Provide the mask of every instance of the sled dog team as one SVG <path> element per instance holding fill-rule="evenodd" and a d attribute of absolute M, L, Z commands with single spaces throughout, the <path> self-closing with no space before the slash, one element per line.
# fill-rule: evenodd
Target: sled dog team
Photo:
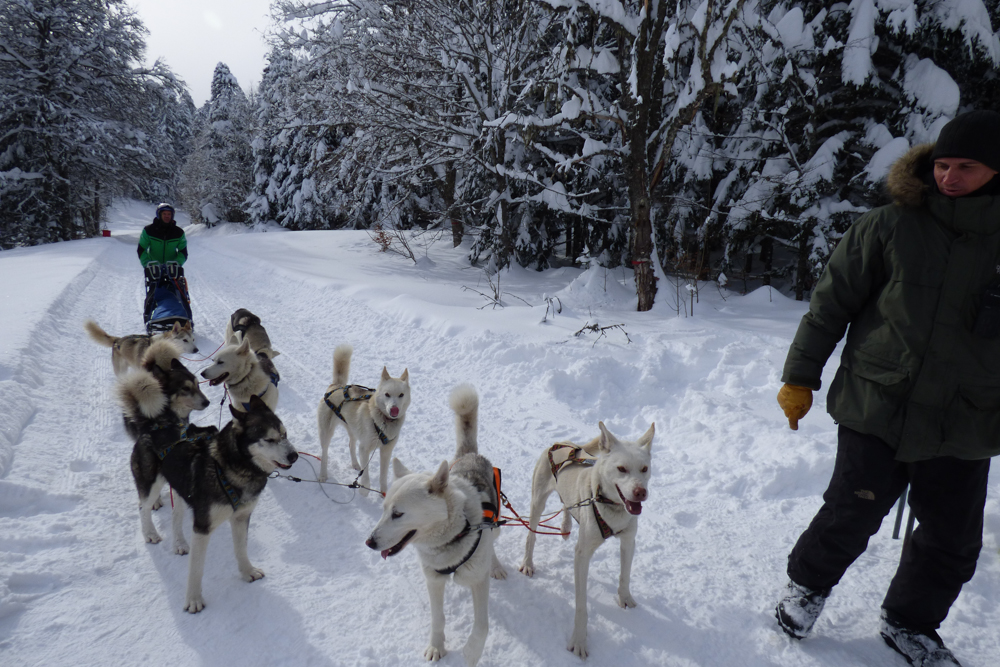
<path fill-rule="evenodd" d="M 277 355 L 259 317 L 241 307 L 227 322 L 225 343 L 200 376 L 212 386 L 223 385 L 231 398 L 231 421 L 222 428 L 190 424 L 190 414 L 209 405 L 196 376 L 182 364 L 183 355 L 197 352 L 190 323 L 156 335 L 111 336 L 89 319 L 83 327 L 95 342 L 112 349 L 112 363 L 126 430 L 134 441 L 130 464 L 139 497 L 141 531 L 147 543 L 161 542 L 151 512 L 160 507 L 160 489 L 169 482 L 176 506 L 172 515 L 173 551 L 179 555 L 191 553 L 184 609 L 195 614 L 205 607 L 201 584 L 210 534 L 225 521 L 230 521 L 239 573 L 249 583 L 265 576 L 247 557 L 249 519 L 269 476 L 278 468 L 289 469 L 299 457 L 276 413 L 280 377 L 272 361 Z M 462 652 L 468 665 L 478 664 L 489 632 L 488 603 L 490 579 L 505 579 L 507 572 L 494 553 L 501 504 L 500 473 L 478 449 L 478 393 L 466 383 L 454 387 L 448 400 L 455 416 L 456 448 L 452 462 L 443 461 L 434 472 L 411 472 L 393 453 L 411 400 L 408 370 L 393 378 L 385 367 L 375 388 L 348 384 L 353 347 L 343 343 L 333 351 L 333 379 L 319 403 L 317 413 L 321 455 L 320 482 L 329 478 L 329 442 L 340 424 L 347 430 L 352 467 L 359 472 L 360 493 L 367 495 L 375 452 L 379 454 L 379 490 L 384 497 L 382 515 L 364 544 L 388 558 L 412 544 L 420 560 L 430 597 L 431 631 L 424 657 L 432 662 L 445 655 L 444 587 L 449 577 L 472 591 L 473 628 Z M 629 585 L 639 513 L 648 493 L 654 425 L 635 441 L 620 440 L 599 421 L 599 435 L 586 444 L 556 443 L 541 453 L 533 472 L 528 535 L 520 571 L 532 577 L 535 537 L 548 496 L 557 491 L 563 506 L 561 533 L 568 540 L 574 518 L 579 526 L 574 558 L 575 616 L 568 649 L 581 658 L 587 658 L 587 581 L 591 556 L 612 535 L 620 540 L 620 575 L 616 602 L 623 608 L 636 607 Z M 189 546 L 182 525 L 187 506 L 193 511 L 193 536 Z M 387 483 L 390 465 L 395 476 L 392 484 Z"/>

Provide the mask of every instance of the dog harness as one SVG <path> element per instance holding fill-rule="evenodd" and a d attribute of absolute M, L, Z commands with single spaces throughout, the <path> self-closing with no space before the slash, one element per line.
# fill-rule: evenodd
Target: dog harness
<path fill-rule="evenodd" d="M 341 412 L 344 403 L 365 401 L 371 399 L 373 395 L 374 389 L 358 385 L 346 385 L 329 391 L 325 394 L 323 399 L 326 404 L 342 422 L 347 423 Z M 385 434 L 373 420 L 373 426 L 382 445 L 388 445 L 389 439 Z M 343 400 L 339 406 L 334 403 L 330 400 L 330 396 L 342 390 Z M 349 392 L 352 387 L 365 393 L 361 396 L 351 397 Z"/>
<path fill-rule="evenodd" d="M 220 465 L 216 461 L 215 465 L 217 477 L 221 487 L 226 494 L 234 510 L 237 510 L 241 503 L 241 495 L 231 483 L 227 479 Z"/>
<path fill-rule="evenodd" d="M 566 467 L 570 465 L 578 465 L 591 466 L 595 465 L 597 459 L 577 444 L 565 442 L 559 442 L 550 447 L 547 453 L 553 478 L 557 478 L 559 473 Z M 599 486 L 596 496 L 583 504 L 588 504 L 592 506 L 595 519 L 603 540 L 616 534 L 599 513 L 598 504 L 608 504 L 613 505 L 618 504 L 603 495 Z"/>
<path fill-rule="evenodd" d="M 476 530 L 479 534 L 470 551 L 456 564 L 447 568 L 434 571 L 444 576 L 452 574 L 460 567 L 466 563 L 475 553 L 481 541 L 483 529 L 499 527 L 505 523 L 499 520 L 499 508 L 491 502 L 482 502 L 483 522 L 473 527 L 467 518 L 464 529 L 450 541 L 446 546 L 453 544 L 467 536 L 471 531 Z M 498 502 L 501 497 L 501 472 L 499 468 L 493 467 L 493 478 L 494 488 Z"/>
<path fill-rule="evenodd" d="M 272 385 L 277 388 L 280 377 L 273 373 L 268 373 L 269 377 L 269 384 L 258 394 L 256 394 L 257 397 L 262 399 Z M 242 379 L 236 382 L 228 383 L 228 388 L 232 388 L 242 383 L 248 379 L 252 373 L 252 368 L 251 371 Z M 250 412 L 250 402 L 240 402 L 244 408 L 244 411 Z"/>
<path fill-rule="evenodd" d="M 194 436 L 190 436 L 188 432 L 190 424 L 183 427 L 179 439 L 161 450 L 154 450 L 160 460 L 163 461 L 174 447 L 184 442 L 196 443 L 204 440 L 210 437 L 210 433 Z M 162 425 L 157 428 L 164 428 Z M 180 427 L 182 424 L 178 424 Z"/>

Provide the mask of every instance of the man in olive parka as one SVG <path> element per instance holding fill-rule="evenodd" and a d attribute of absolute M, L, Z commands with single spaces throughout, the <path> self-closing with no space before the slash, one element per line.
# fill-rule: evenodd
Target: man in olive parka
<path fill-rule="evenodd" d="M 828 411 L 839 424 L 837 458 L 823 505 L 788 557 L 789 588 L 775 610 L 780 626 L 798 640 L 808 636 L 833 586 L 861 553 L 908 483 L 911 509 L 918 523 L 882 604 L 880 631 L 886 643 L 916 665 L 959 665 L 936 632 L 966 581 L 971 580 L 982 545 L 983 518 L 990 458 L 1000 452 L 1000 176 L 1000 113 L 974 110 L 946 123 L 935 145 L 916 146 L 894 164 L 887 179 L 893 203 L 863 214 L 842 237 L 816 287 L 787 356 L 778 400 L 793 430 L 809 408 L 825 363 L 846 331 L 846 343 L 827 400 Z"/>

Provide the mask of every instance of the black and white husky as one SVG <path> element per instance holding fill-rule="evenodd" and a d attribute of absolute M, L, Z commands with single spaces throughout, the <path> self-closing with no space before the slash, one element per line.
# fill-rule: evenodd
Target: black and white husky
<path fill-rule="evenodd" d="M 213 427 L 189 429 L 163 459 L 160 473 L 175 491 L 175 514 L 183 514 L 186 505 L 193 510 L 193 531 L 187 588 L 184 609 L 191 613 L 198 613 L 206 606 L 202 594 L 202 580 L 207 549 L 211 533 L 226 520 L 231 524 L 234 550 L 240 574 L 248 583 L 261 578 L 265 575 L 248 560 L 247 545 L 250 517 L 266 484 L 269 474 L 277 468 L 289 468 L 299 457 L 289 442 L 282 422 L 259 397 L 252 396 L 245 412 L 229 406 L 233 418 L 220 432 Z M 183 542 L 182 528 L 178 539 Z"/>
<path fill-rule="evenodd" d="M 328 479 L 329 445 L 338 424 L 343 423 L 348 433 L 352 466 L 363 473 L 360 478 L 361 487 L 370 487 L 369 473 L 375 449 L 380 454 L 379 491 L 385 495 L 388 485 L 388 469 L 392 454 L 400 433 L 410 401 L 409 371 L 405 369 L 399 378 L 392 378 L 384 366 L 377 388 L 373 389 L 358 385 L 348 385 L 353 347 L 344 343 L 336 347 L 333 356 L 333 379 L 318 406 L 317 414 L 319 435 L 322 453 L 319 479 L 322 483 Z M 368 489 L 361 488 L 361 495 L 368 495 Z"/>
<path fill-rule="evenodd" d="M 494 469 L 489 460 L 478 454 L 477 433 L 478 395 L 470 385 L 459 385 L 451 393 L 450 404 L 456 416 L 457 447 L 454 462 L 450 465 L 444 460 L 436 472 L 409 472 L 397 459 L 393 459 L 395 479 L 385 498 L 382 516 L 366 542 L 367 547 L 381 552 L 383 558 L 397 554 L 410 543 L 417 551 L 427 583 L 431 613 L 430 642 L 423 655 L 429 660 L 438 660 L 445 654 L 444 619 L 444 587 L 450 575 L 454 575 L 455 583 L 471 588 L 474 614 L 472 632 L 462 652 L 468 665 L 475 666 L 481 657 L 488 633 L 488 601 L 490 578 L 505 579 L 506 573 L 493 551 L 499 496 Z"/>
<path fill-rule="evenodd" d="M 161 539 L 152 521 L 151 511 L 159 507 L 160 492 L 165 480 L 161 473 L 163 456 L 181 437 L 187 427 L 190 413 L 208 407 L 209 401 L 200 390 L 197 378 L 178 360 L 181 352 L 171 341 L 160 340 L 152 343 L 142 358 L 139 370 L 124 377 L 117 385 L 118 400 L 123 410 L 125 428 L 134 441 L 131 459 L 131 467 L 139 496 L 141 527 L 145 541 L 157 544 Z M 182 513 L 175 513 L 174 524 L 175 548 L 177 553 L 188 553 L 182 534 L 178 541 Z"/>

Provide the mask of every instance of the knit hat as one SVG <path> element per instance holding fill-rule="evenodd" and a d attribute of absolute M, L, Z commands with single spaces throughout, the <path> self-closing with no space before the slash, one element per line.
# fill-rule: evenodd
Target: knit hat
<path fill-rule="evenodd" d="M 988 110 L 978 110 L 961 114 L 944 125 L 934 146 L 931 156 L 932 160 L 949 157 L 973 159 L 1000 173 L 1000 113 Z"/>

